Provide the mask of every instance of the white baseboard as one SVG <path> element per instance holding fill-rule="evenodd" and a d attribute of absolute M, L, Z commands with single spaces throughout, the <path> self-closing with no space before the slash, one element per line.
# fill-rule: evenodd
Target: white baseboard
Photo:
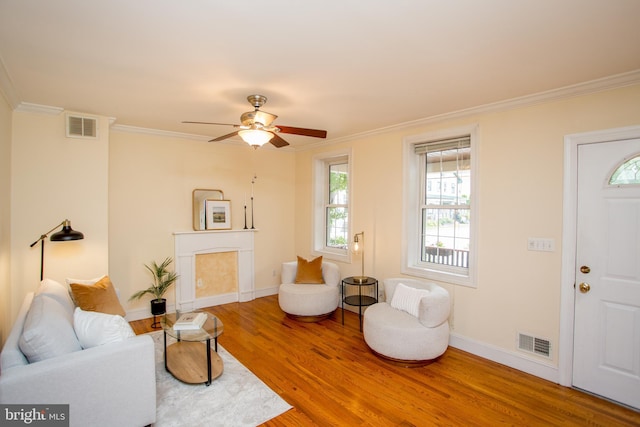
<path fill-rule="evenodd" d="M 268 288 L 255 290 L 255 297 L 258 298 L 278 294 L 279 288 L 279 286 Z"/>
<path fill-rule="evenodd" d="M 224 294 L 201 299 L 198 300 L 198 308 L 220 305 L 238 301 L 237 293 L 233 293 L 229 294 Z M 144 319 L 152 317 L 150 310 L 150 306 L 146 308 L 141 308 L 127 311 L 126 318 L 127 321 L 132 321 Z M 258 298 L 278 294 L 278 286 L 269 288 L 255 290 L 255 298 Z M 167 304 L 167 312 L 171 313 L 175 311 L 175 304 Z"/>
<path fill-rule="evenodd" d="M 559 383 L 559 372 L 558 367 L 544 361 L 531 358 L 524 354 L 513 352 L 468 338 L 455 333 L 451 333 L 449 344 L 453 347 L 495 362 L 510 367 L 555 383 Z"/>
<path fill-rule="evenodd" d="M 152 315 L 150 309 L 150 305 L 145 308 L 141 308 L 127 311 L 125 318 L 128 321 L 132 321 L 150 318 Z M 175 304 L 167 304 L 166 311 L 169 312 L 175 312 Z"/>

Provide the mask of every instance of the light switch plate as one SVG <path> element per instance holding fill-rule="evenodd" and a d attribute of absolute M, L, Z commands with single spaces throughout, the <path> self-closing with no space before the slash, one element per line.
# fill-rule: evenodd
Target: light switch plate
<path fill-rule="evenodd" d="M 555 240 L 550 238 L 528 238 L 527 249 L 531 251 L 535 251 L 554 252 L 555 250 Z"/>

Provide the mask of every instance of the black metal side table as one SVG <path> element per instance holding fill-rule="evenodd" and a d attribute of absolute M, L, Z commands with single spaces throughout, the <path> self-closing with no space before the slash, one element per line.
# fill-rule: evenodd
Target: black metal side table
<path fill-rule="evenodd" d="M 378 280 L 372 277 L 367 277 L 362 281 L 353 277 L 347 277 L 342 279 L 341 292 L 342 323 L 344 326 L 344 304 L 358 307 L 359 311 L 359 316 L 360 330 L 362 333 L 362 307 L 370 306 L 378 302 Z M 347 286 L 357 286 L 358 290 L 357 294 L 347 294 Z"/>

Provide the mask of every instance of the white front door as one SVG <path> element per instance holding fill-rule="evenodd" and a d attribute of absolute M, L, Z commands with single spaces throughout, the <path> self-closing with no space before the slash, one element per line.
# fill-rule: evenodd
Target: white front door
<path fill-rule="evenodd" d="M 627 160 L 640 155 L 640 139 L 586 144 L 578 146 L 576 266 L 573 368 L 573 386 L 640 409 L 640 184 L 611 185 L 609 180 L 616 169 Z"/>

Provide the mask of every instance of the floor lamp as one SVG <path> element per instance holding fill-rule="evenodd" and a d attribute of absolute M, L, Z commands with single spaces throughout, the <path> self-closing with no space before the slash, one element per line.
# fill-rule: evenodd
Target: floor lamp
<path fill-rule="evenodd" d="M 71 228 L 70 220 L 66 219 L 47 232 L 41 235 L 39 239 L 32 243 L 30 247 L 34 246 L 39 242 L 41 242 L 41 251 L 40 274 L 40 280 L 43 281 L 44 259 L 44 243 L 49 233 L 50 233 L 62 226 L 63 229 L 51 235 L 50 240 L 53 241 L 65 241 L 80 240 L 84 238 L 84 234 Z"/>

